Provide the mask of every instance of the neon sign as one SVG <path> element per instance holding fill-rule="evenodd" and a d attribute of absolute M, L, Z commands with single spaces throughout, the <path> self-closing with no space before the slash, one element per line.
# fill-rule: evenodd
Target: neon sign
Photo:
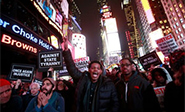
<path fill-rule="evenodd" d="M 7 31 L 14 33 L 12 34 L 16 34 L 23 38 L 32 42 L 39 45 L 40 46 L 48 50 L 52 50 L 54 49 L 53 46 L 52 46 L 44 40 L 35 36 L 35 35 L 21 25 L 20 25 L 13 21 L 9 20 L 11 22 L 6 21 L 6 19 L 4 20 L 0 18 L 0 27 L 1 25 L 3 30 L 9 30 Z"/>
<path fill-rule="evenodd" d="M 14 39 L 11 39 L 13 38 L 8 35 L 4 34 L 2 36 L 1 42 L 9 45 L 14 46 L 18 48 L 21 48 L 28 51 L 33 53 L 37 53 L 38 50 L 36 50 L 38 49 L 32 46 L 19 41 Z"/>

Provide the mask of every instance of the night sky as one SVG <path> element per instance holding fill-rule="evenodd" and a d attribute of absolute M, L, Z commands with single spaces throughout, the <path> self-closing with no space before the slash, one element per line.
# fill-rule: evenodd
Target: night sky
<path fill-rule="evenodd" d="M 102 46 L 100 40 L 101 40 L 100 33 L 100 25 L 99 20 L 100 22 L 100 17 L 101 17 L 99 12 L 98 11 L 98 6 L 96 0 L 75 0 L 75 2 L 79 8 L 82 14 L 81 15 L 81 22 L 82 34 L 86 36 L 86 40 L 87 54 L 90 58 L 91 62 L 93 60 L 98 60 L 98 58 L 97 54 L 96 54 L 98 50 L 97 51 L 98 46 L 100 49 Z M 125 21 L 123 13 L 124 13 L 120 8 L 119 0 L 110 0 L 109 3 L 110 3 L 114 18 L 115 16 L 117 20 L 117 22 L 119 33 L 121 43 L 122 41 L 121 46 L 123 50 L 127 49 L 127 44 L 124 32 L 125 30 L 126 23 L 123 21 Z"/>

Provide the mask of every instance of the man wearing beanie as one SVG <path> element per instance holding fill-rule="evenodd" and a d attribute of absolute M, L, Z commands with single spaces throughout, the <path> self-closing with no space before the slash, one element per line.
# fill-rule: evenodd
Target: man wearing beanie
<path fill-rule="evenodd" d="M 58 93 L 54 91 L 56 87 L 56 82 L 51 78 L 47 77 L 45 78 L 44 78 L 42 82 L 43 82 L 42 84 L 41 91 L 38 96 L 34 97 L 30 102 L 27 107 L 25 112 L 42 112 L 40 111 L 49 112 L 64 112 L 65 108 L 64 101 L 63 97 L 59 96 L 59 94 Z"/>
<path fill-rule="evenodd" d="M 0 103 L 1 111 L 4 112 L 21 112 L 22 110 L 22 100 L 20 96 L 16 95 L 12 95 L 12 90 L 11 85 L 9 81 L 5 79 L 0 79 Z"/>

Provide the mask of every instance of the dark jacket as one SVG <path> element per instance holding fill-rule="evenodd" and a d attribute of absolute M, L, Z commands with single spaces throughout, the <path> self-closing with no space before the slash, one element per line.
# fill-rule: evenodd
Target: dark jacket
<path fill-rule="evenodd" d="M 51 97 L 48 102 L 48 104 L 47 104 L 41 109 L 40 110 L 37 106 L 37 102 L 38 96 L 34 97 L 30 102 L 28 105 L 28 107 L 27 107 L 25 112 L 43 112 L 41 111 L 48 112 L 65 112 L 65 106 L 63 97 L 58 94 L 57 92 L 53 92 L 52 96 Z"/>
<path fill-rule="evenodd" d="M 1 104 L 0 107 L 1 112 L 22 112 L 22 98 L 21 97 L 17 95 L 12 95 L 14 96 L 11 96 L 10 100 L 5 104 Z"/>
<path fill-rule="evenodd" d="M 92 111 L 97 112 L 117 112 L 118 110 L 119 104 L 115 87 L 112 81 L 106 77 L 101 75 L 98 80 L 96 88 L 94 92 L 93 103 L 94 101 L 92 108 L 93 108 Z M 89 72 L 81 72 L 76 68 L 74 63 L 72 59 L 70 51 L 69 50 L 63 52 L 64 59 L 69 73 L 72 77 L 74 80 L 78 80 L 77 86 L 76 89 L 76 112 L 84 112 L 88 111 L 84 109 L 86 105 L 82 105 L 84 104 L 83 100 L 86 103 L 89 103 L 85 100 L 84 100 L 85 96 L 86 96 L 88 91 L 87 92 L 88 87 L 91 83 L 90 76 Z"/>
<path fill-rule="evenodd" d="M 159 112 L 161 111 L 157 98 L 153 89 L 152 85 L 139 75 L 138 76 L 137 72 L 134 72 L 132 76 L 130 78 L 126 85 L 126 83 L 123 78 L 116 84 L 116 88 L 118 92 L 118 98 L 120 101 L 120 112 Z M 127 98 L 127 103 L 125 100 L 125 91 L 126 87 L 128 87 Z"/>
<path fill-rule="evenodd" d="M 164 103 L 166 110 L 166 112 L 184 112 L 184 84 L 180 85 L 182 86 L 177 86 L 174 82 L 173 80 L 172 82 L 170 82 L 166 85 L 164 95 Z"/>

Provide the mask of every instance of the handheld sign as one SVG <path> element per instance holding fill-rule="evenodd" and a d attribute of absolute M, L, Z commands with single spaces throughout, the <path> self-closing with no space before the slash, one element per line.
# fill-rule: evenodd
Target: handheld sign
<path fill-rule="evenodd" d="M 139 58 L 139 60 L 145 70 L 149 70 L 147 69 L 150 68 L 150 67 L 153 63 L 154 66 L 162 64 L 162 63 L 155 51 L 152 52 L 143 56 Z"/>
<path fill-rule="evenodd" d="M 74 59 L 75 66 L 82 72 L 89 70 L 88 69 L 88 67 L 89 57 L 84 57 L 82 58 Z"/>
<path fill-rule="evenodd" d="M 39 57 L 38 61 L 39 59 L 38 63 L 39 67 L 38 65 L 40 71 L 46 71 L 51 67 L 53 67 L 55 69 L 63 69 L 63 65 L 62 54 L 62 50 L 51 50 L 49 51 L 39 52 L 38 59 Z"/>
<path fill-rule="evenodd" d="M 35 66 L 33 65 L 18 64 L 12 64 L 12 67 L 9 77 L 10 80 L 14 80 L 21 79 L 22 82 L 31 82 L 34 74 L 34 70 Z"/>
<path fill-rule="evenodd" d="M 178 49 L 178 45 L 177 45 L 175 40 L 172 34 L 171 34 L 164 36 L 164 37 L 157 40 L 156 41 L 157 44 L 159 48 L 165 56 L 169 56 L 170 54 L 170 52 L 172 52 L 177 49 Z"/>

